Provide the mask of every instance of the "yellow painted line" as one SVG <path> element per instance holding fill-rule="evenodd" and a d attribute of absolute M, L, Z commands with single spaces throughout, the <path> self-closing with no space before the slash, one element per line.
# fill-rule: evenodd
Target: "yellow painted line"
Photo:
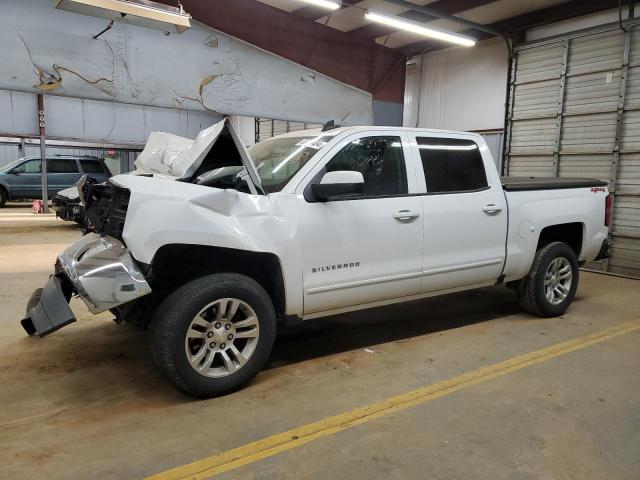
<path fill-rule="evenodd" d="M 350 428 L 397 412 L 450 394 L 463 389 L 492 379 L 557 357 L 633 331 L 640 330 L 640 322 L 630 322 L 529 353 L 440 382 L 427 386 L 306 425 L 289 430 L 161 473 L 148 477 L 147 480 L 197 480 L 209 478 L 298 447 L 323 437 L 329 436 Z"/>

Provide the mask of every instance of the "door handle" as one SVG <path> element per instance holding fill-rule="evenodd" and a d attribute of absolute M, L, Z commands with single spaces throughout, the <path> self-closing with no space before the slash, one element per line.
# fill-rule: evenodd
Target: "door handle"
<path fill-rule="evenodd" d="M 484 207 L 483 208 L 483 212 L 484 212 L 489 215 L 493 215 L 498 213 L 502 211 L 502 208 L 497 206 L 494 204 L 488 204 Z"/>
<path fill-rule="evenodd" d="M 399 210 L 401 211 L 396 212 L 393 214 L 393 218 L 394 218 L 401 221 L 412 220 L 410 219 L 416 218 L 420 216 L 420 213 L 417 211 L 403 210 Z"/>

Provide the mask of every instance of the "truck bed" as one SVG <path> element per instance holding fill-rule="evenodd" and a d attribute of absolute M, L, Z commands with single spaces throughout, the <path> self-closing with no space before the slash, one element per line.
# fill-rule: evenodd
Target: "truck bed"
<path fill-rule="evenodd" d="M 597 179 L 587 178 L 557 177 L 501 177 L 502 188 L 506 191 L 524 191 L 539 190 L 560 189 L 577 188 L 600 187 L 606 187 L 608 183 Z"/>

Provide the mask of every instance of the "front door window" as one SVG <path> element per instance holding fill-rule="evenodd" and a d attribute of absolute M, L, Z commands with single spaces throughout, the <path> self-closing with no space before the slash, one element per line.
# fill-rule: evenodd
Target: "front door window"
<path fill-rule="evenodd" d="M 366 137 L 354 140 L 341 149 L 326 165 L 326 171 L 357 171 L 363 174 L 366 197 L 402 195 L 408 193 L 406 167 L 402 149 L 401 137 L 391 136 L 376 136 L 374 137 Z"/>
<path fill-rule="evenodd" d="M 41 159 L 35 159 L 31 160 L 25 162 L 18 166 L 15 170 L 16 173 L 27 174 L 41 174 Z"/>

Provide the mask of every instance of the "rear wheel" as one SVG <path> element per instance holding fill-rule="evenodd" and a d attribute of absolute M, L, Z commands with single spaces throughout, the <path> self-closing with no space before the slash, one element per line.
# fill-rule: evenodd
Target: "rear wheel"
<path fill-rule="evenodd" d="M 4 188 L 0 188 L 0 207 L 3 207 L 6 203 L 8 199 L 8 195 Z"/>
<path fill-rule="evenodd" d="M 189 282 L 168 296 L 158 307 L 151 324 L 150 340 L 154 360 L 164 377 L 181 392 L 200 397 L 211 397 L 226 394 L 238 389 L 248 382 L 261 370 L 269 355 L 275 339 L 276 319 L 274 308 L 268 295 L 258 283 L 247 277 L 236 274 L 214 274 Z"/>
<path fill-rule="evenodd" d="M 572 248 L 562 242 L 553 242 L 538 251 L 535 257 L 529 274 L 519 282 L 517 289 L 522 307 L 527 311 L 538 316 L 549 317 L 562 315 L 566 310 L 574 298 L 577 289 L 579 277 L 579 267 L 576 255 Z"/>

